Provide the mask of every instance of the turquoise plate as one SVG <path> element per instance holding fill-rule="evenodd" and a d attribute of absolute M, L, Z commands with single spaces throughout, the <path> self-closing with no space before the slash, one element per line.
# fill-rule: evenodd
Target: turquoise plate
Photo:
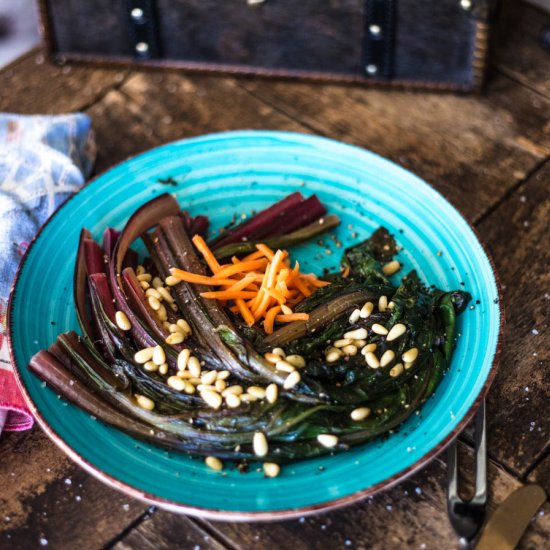
<path fill-rule="evenodd" d="M 270 519 L 293 516 L 345 504 L 393 484 L 434 457 L 464 427 L 487 390 L 494 375 L 501 328 L 499 291 L 492 265 L 471 227 L 441 195 L 423 181 L 396 165 L 365 150 L 310 135 L 264 131 L 215 134 L 168 144 L 126 161 L 96 178 L 57 211 L 29 247 L 14 285 L 9 311 L 9 342 L 19 384 L 30 407 L 44 430 L 69 456 L 95 476 L 126 493 L 171 510 L 218 519 Z M 209 470 L 200 459 L 172 453 L 140 442 L 100 422 L 62 400 L 25 368 L 31 355 L 53 342 L 59 332 L 77 328 L 72 295 L 72 274 L 79 233 L 84 226 L 98 239 L 107 226 L 122 228 L 128 218 L 140 205 L 157 195 L 170 191 L 191 214 L 208 214 L 215 230 L 236 216 L 261 209 L 297 189 L 306 195 L 316 193 L 329 210 L 343 219 L 336 235 L 343 246 L 339 248 L 330 236 L 323 236 L 324 245 L 314 241 L 293 251 L 306 268 L 320 273 L 323 267 L 336 268 L 343 248 L 364 239 L 381 224 L 391 229 L 403 249 L 398 255 L 406 270 L 416 269 L 423 280 L 445 289 L 466 288 L 473 296 L 473 306 L 460 317 L 458 344 L 451 367 L 434 396 L 395 434 L 337 455 L 302 461 L 284 467 L 279 478 L 267 479 L 254 466 L 246 476 L 228 466 L 222 473 Z M 165 184 L 172 177 L 176 185 Z"/>

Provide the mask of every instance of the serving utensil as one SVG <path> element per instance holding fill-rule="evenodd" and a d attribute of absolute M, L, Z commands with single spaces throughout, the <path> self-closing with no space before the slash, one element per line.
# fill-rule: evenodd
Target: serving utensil
<path fill-rule="evenodd" d="M 448 492 L 447 496 L 448 506 L 448 512 L 451 524 L 458 535 L 464 548 L 471 548 L 473 541 L 480 530 L 485 520 L 486 514 L 487 488 L 487 461 L 485 405 L 484 399 L 474 417 L 476 466 L 475 471 L 475 494 L 470 500 L 464 500 L 459 496 L 458 487 L 458 463 L 456 439 L 448 448 Z"/>

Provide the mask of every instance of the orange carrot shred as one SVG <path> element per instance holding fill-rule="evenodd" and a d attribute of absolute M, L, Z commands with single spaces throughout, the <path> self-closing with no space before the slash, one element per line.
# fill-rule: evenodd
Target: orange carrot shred
<path fill-rule="evenodd" d="M 199 295 L 202 297 L 220 300 L 239 299 L 245 299 L 254 297 L 257 293 L 254 291 L 243 291 L 245 290 L 237 291 L 215 291 L 203 292 Z"/>
<path fill-rule="evenodd" d="M 305 313 L 294 313 L 290 314 L 284 314 L 275 316 L 275 321 L 281 323 L 285 323 L 297 321 L 307 321 L 309 318 L 309 314 Z"/>
<path fill-rule="evenodd" d="M 218 273 L 221 269 L 220 265 L 212 252 L 204 240 L 200 235 L 196 235 L 192 238 L 192 242 L 202 255 L 213 273 Z"/>
<path fill-rule="evenodd" d="M 183 281 L 197 284 L 214 285 L 233 284 L 234 281 L 227 279 L 215 279 L 211 277 L 200 275 L 175 268 L 171 268 L 171 274 L 175 277 Z"/>
<path fill-rule="evenodd" d="M 273 327 L 275 319 L 281 308 L 280 306 L 274 306 L 267 311 L 263 324 L 264 330 L 267 334 L 273 333 Z"/>
<path fill-rule="evenodd" d="M 312 293 L 312 292 L 301 279 L 300 277 L 296 277 L 293 281 L 294 286 L 306 297 L 309 297 Z"/>
<path fill-rule="evenodd" d="M 223 268 L 214 275 L 214 278 L 224 278 L 229 277 L 242 272 L 251 271 L 263 268 L 267 265 L 267 261 L 264 259 L 257 260 L 245 262 L 240 262 L 237 264 L 232 264 L 227 266 Z"/>
<path fill-rule="evenodd" d="M 272 260 L 275 255 L 275 253 L 269 247 L 264 244 L 257 244 L 256 247 L 264 256 L 270 260 Z"/>
<path fill-rule="evenodd" d="M 242 317 L 248 326 L 252 326 L 256 320 L 248 308 L 243 299 L 236 299 L 235 302 L 240 313 Z"/>

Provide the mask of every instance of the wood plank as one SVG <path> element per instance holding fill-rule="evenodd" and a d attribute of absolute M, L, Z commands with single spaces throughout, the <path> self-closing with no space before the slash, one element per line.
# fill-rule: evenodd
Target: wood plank
<path fill-rule="evenodd" d="M 257 79 L 242 79 L 238 82 L 251 93 L 307 125 L 316 132 L 370 149 L 410 169 L 431 183 L 471 220 L 476 220 L 543 159 L 550 154 L 550 136 L 547 131 L 550 102 L 501 75 L 494 75 L 485 96 L 466 96 L 431 93 L 422 94 L 326 84 L 268 82 Z"/>
<path fill-rule="evenodd" d="M 545 382 L 550 362 L 550 333 L 547 320 L 550 282 L 550 233 L 547 228 L 550 217 L 550 197 L 547 192 L 550 178 L 550 160 L 526 181 L 516 192 L 478 226 L 479 233 L 491 252 L 503 286 L 507 322 L 505 329 L 503 350 L 500 367 L 488 397 L 488 441 L 491 456 L 522 477 L 545 448 L 550 436 L 550 418 L 542 413 L 550 400 L 550 387 Z"/>
<path fill-rule="evenodd" d="M 214 550 L 221 550 L 227 548 L 214 538 L 199 525 L 187 517 L 163 512 L 157 512 L 149 517 L 111 548 L 115 550 L 170 550 L 177 548 L 199 550 L 203 549 Z"/>
<path fill-rule="evenodd" d="M 515 0 L 509 0 L 501 3 L 502 5 L 499 16 L 496 21 L 492 38 L 492 64 L 499 70 L 550 99 L 550 57 L 547 50 L 542 47 L 540 37 L 542 30 L 550 25 L 550 14 L 527 3 Z"/>
<path fill-rule="evenodd" d="M 112 489 L 92 477 L 66 457 L 37 426 L 28 433 L 4 433 L 0 439 L 0 476 L 2 487 L 0 491 L 0 549 L 38 548 L 42 545 L 55 548 L 78 548 L 82 550 L 97 548 L 107 543 L 145 511 L 147 506 Z"/>
<path fill-rule="evenodd" d="M 446 468 L 444 460 L 437 458 L 426 469 L 395 487 L 353 505 L 334 511 L 292 520 L 264 523 L 230 523 L 192 520 L 199 525 L 205 527 L 221 541 L 234 548 L 243 549 L 255 548 L 268 549 L 289 548 L 290 540 L 293 550 L 323 550 L 330 548 L 382 549 L 387 548 L 421 548 L 426 549 L 455 548 L 459 543 L 448 521 L 446 509 Z M 188 520 L 158 509 L 148 522 L 146 535 L 149 541 L 165 540 L 175 532 L 185 533 Z M 489 510 L 493 511 L 521 483 L 490 461 L 489 466 Z M 550 507 L 547 503 L 543 509 L 545 514 L 536 516 L 518 548 L 540 548 L 550 534 Z M 461 443 L 461 453 L 468 459 L 461 461 L 461 476 L 470 482 L 464 486 L 467 491 L 472 490 L 473 468 L 473 452 Z M 136 543 L 129 548 L 139 547 Z"/>
<path fill-rule="evenodd" d="M 136 73 L 131 76 L 119 90 L 108 93 L 102 100 L 91 107 L 87 112 L 92 116 L 98 147 L 98 157 L 95 170 L 100 172 L 115 163 L 152 147 L 177 139 L 212 132 L 234 129 L 274 128 L 295 131 L 306 131 L 302 126 L 252 96 L 235 84 L 234 79 L 211 76 L 187 76 L 171 73 Z"/>
<path fill-rule="evenodd" d="M 49 61 L 43 49 L 37 48 L 20 58 L 0 72 L 0 111 L 13 112 L 23 114 L 56 114 L 82 110 L 96 101 L 105 94 L 107 90 L 120 85 L 124 80 L 128 71 L 120 69 L 97 68 L 81 66 L 76 64 L 60 66 Z"/>

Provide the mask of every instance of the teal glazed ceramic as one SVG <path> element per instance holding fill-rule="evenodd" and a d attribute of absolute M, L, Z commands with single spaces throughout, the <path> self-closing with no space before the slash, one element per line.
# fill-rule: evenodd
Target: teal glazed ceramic
<path fill-rule="evenodd" d="M 30 407 L 43 429 L 70 457 L 99 479 L 133 496 L 175 511 L 217 519 L 244 520 L 290 517 L 345 504 L 395 483 L 433 458 L 465 426 L 488 389 L 494 375 L 502 321 L 498 287 L 490 260 L 469 224 L 440 194 L 413 174 L 388 161 L 362 149 L 310 135 L 264 131 L 244 131 L 209 135 L 168 144 L 126 161 L 96 178 L 58 210 L 29 247 L 14 285 L 9 312 L 9 340 L 19 384 Z M 207 469 L 202 459 L 166 451 L 140 442 L 100 422 L 59 398 L 26 369 L 32 354 L 52 343 L 59 332 L 77 328 L 72 295 L 72 274 L 80 229 L 86 226 L 98 240 L 108 225 L 120 229 L 131 214 L 141 205 L 155 196 L 170 191 L 192 215 L 207 214 L 216 230 L 234 217 L 260 210 L 297 189 L 307 196 L 314 193 L 343 221 L 335 233 L 341 247 L 328 235 L 291 251 L 306 269 L 320 273 L 324 267 L 335 268 L 344 248 L 363 239 L 382 224 L 392 231 L 403 248 L 398 257 L 406 271 L 415 268 L 423 280 L 444 289 L 466 289 L 473 295 L 472 306 L 461 315 L 458 329 L 460 336 L 452 364 L 434 396 L 393 435 L 336 455 L 284 465 L 280 477 L 267 479 L 253 466 L 246 475 L 228 465 L 222 473 Z"/>

